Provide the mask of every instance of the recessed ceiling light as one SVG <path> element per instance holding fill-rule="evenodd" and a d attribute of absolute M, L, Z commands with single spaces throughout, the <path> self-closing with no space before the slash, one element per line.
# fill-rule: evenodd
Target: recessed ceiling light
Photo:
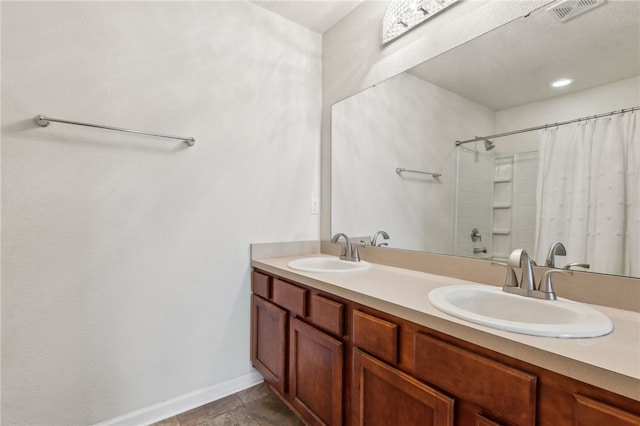
<path fill-rule="evenodd" d="M 564 78 L 555 81 L 551 83 L 551 86 L 555 88 L 563 87 L 568 85 L 574 82 L 574 79 L 570 79 Z"/>

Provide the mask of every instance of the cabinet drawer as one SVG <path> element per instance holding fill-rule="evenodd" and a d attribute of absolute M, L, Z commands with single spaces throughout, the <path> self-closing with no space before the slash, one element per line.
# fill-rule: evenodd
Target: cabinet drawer
<path fill-rule="evenodd" d="M 414 372 L 416 376 L 436 386 L 461 398 L 479 405 L 501 418 L 519 425 L 535 425 L 536 386 L 537 380 L 536 376 L 510 367 L 498 362 L 438 340 L 417 332 L 414 336 Z"/>
<path fill-rule="evenodd" d="M 336 302 L 314 294 L 311 298 L 311 320 L 313 324 L 329 332 L 342 337 L 343 331 L 343 316 L 344 308 L 343 304 Z"/>
<path fill-rule="evenodd" d="M 625 426 L 640 425 L 640 417 L 607 404 L 579 395 L 574 395 L 575 400 L 574 405 L 574 425 L 579 426 L 597 426 L 608 425 Z"/>
<path fill-rule="evenodd" d="M 395 324 L 364 313 L 359 311 L 353 311 L 353 344 L 378 357 L 381 359 L 396 365 L 398 361 L 398 326 Z"/>
<path fill-rule="evenodd" d="M 252 276 L 252 292 L 266 299 L 270 299 L 270 284 L 271 278 L 268 276 L 259 272 L 253 271 Z"/>
<path fill-rule="evenodd" d="M 307 307 L 306 298 L 307 290 L 288 283 L 276 278 L 273 279 L 272 298 L 274 302 L 294 314 L 304 317 L 307 315 Z"/>

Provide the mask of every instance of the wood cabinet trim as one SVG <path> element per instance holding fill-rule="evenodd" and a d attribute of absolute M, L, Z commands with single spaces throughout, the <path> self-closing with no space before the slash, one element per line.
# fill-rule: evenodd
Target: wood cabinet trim
<path fill-rule="evenodd" d="M 475 426 L 505 426 L 492 420 L 480 414 L 477 414 L 476 417 Z"/>

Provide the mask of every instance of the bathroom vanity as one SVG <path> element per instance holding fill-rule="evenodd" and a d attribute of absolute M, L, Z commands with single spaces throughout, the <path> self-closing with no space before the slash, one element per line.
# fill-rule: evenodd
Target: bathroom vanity
<path fill-rule="evenodd" d="M 254 366 L 277 393 L 311 425 L 549 425 L 640 425 L 640 387 L 637 313 L 610 308 L 603 308 L 614 323 L 615 331 L 610 335 L 592 339 L 561 339 L 520 335 L 468 323 L 438 311 L 429 305 L 427 296 L 430 289 L 463 281 L 425 273 L 375 264 L 365 272 L 341 273 L 300 273 L 286 266 L 296 256 L 252 260 L 252 310 L 251 357 Z"/>

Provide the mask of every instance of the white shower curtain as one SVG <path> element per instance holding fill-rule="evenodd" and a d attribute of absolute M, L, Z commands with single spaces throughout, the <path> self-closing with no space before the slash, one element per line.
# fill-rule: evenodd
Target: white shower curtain
<path fill-rule="evenodd" d="M 535 262 L 543 265 L 550 245 L 557 241 L 563 243 L 567 250 L 567 257 L 557 259 L 557 266 L 575 262 L 591 264 L 590 271 L 613 274 L 640 276 L 640 118 L 638 113 L 627 113 L 619 115 L 540 131 Z"/>

